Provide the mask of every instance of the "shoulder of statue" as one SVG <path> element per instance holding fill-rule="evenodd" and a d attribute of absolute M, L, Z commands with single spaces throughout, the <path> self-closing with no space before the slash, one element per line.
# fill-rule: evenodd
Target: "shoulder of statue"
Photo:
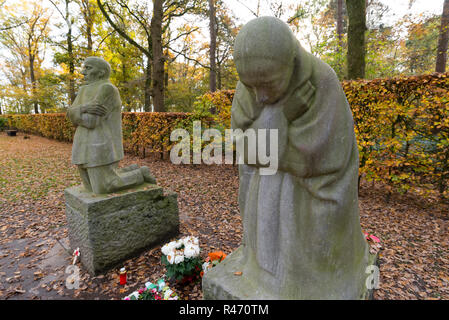
<path fill-rule="evenodd" d="M 118 93 L 118 89 L 110 82 L 109 81 L 105 81 L 100 84 L 99 85 L 98 89 L 102 92 L 106 94 L 113 94 Z"/>
<path fill-rule="evenodd" d="M 103 81 L 98 85 L 102 88 L 101 89 L 109 90 L 113 90 L 117 88 L 108 80 L 107 81 Z"/>

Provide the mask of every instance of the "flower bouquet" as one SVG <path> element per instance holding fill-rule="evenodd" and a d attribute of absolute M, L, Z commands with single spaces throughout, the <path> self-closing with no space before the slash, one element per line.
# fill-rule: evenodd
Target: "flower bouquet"
<path fill-rule="evenodd" d="M 202 276 L 201 277 L 210 269 L 215 266 L 226 258 L 226 254 L 221 251 L 213 251 L 215 252 L 208 253 L 208 256 L 202 266 L 202 270 L 200 274 Z"/>
<path fill-rule="evenodd" d="M 177 294 L 166 285 L 164 280 L 159 279 L 156 284 L 149 282 L 146 283 L 144 288 L 138 290 L 123 298 L 123 300 L 178 300 Z"/>
<path fill-rule="evenodd" d="M 164 245 L 161 249 L 162 253 L 162 262 L 166 268 L 166 278 L 175 280 L 181 284 L 185 284 L 197 279 L 201 270 L 201 265 L 200 250 L 197 237 L 188 236 Z"/>

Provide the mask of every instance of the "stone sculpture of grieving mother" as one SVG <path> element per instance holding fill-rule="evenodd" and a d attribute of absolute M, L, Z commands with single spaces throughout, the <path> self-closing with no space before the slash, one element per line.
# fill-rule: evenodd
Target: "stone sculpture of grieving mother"
<path fill-rule="evenodd" d="M 239 78 L 233 103 L 231 123 L 233 129 L 278 129 L 279 171 L 273 175 L 260 175 L 260 165 L 243 164 L 239 166 L 239 205 L 243 223 L 243 241 L 241 246 L 219 265 L 207 272 L 203 279 L 204 299 L 357 299 L 366 297 L 366 269 L 372 259 L 360 227 L 358 205 L 357 183 L 358 177 L 358 150 L 354 132 L 352 114 L 337 76 L 329 66 L 304 50 L 285 23 L 273 17 L 261 17 L 251 21 L 242 28 L 235 41 L 234 56 Z"/>

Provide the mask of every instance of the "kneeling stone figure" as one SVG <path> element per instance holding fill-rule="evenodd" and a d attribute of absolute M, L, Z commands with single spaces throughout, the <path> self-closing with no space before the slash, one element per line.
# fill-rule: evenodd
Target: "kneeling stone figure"
<path fill-rule="evenodd" d="M 67 114 L 69 119 L 77 128 L 73 139 L 72 154 L 72 163 L 77 165 L 85 189 L 96 194 L 104 194 L 122 190 L 137 186 L 146 182 L 155 184 L 156 181 L 146 166 L 140 167 L 135 164 L 118 170 L 118 163 L 124 156 L 122 140 L 121 109 L 121 102 L 118 90 L 109 80 L 111 69 L 110 65 L 103 59 L 98 57 L 87 57 L 84 62 L 82 72 L 84 76 L 85 84 L 80 89 L 72 105 L 68 110 Z"/>

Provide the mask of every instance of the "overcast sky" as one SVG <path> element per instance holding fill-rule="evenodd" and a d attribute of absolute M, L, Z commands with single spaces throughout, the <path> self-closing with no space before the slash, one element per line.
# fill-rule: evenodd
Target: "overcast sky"
<path fill-rule="evenodd" d="M 410 0 L 380 0 L 384 3 L 391 9 L 386 17 L 385 25 L 390 25 L 401 18 L 408 13 L 417 14 L 423 13 L 426 14 L 441 14 L 444 0 L 415 0 L 413 6 L 409 9 L 409 4 Z M 250 11 L 256 11 L 258 0 L 224 0 L 227 5 L 232 11 L 238 19 L 238 24 L 244 24 L 255 17 Z M 280 0 L 260 0 L 260 15 L 274 15 L 269 8 L 270 3 L 278 3 L 282 1 Z M 207 39 L 209 34 L 207 21 L 204 21 L 200 24 L 203 36 Z M 282 0 L 285 5 L 291 4 L 296 5 L 299 3 L 309 1 L 307 0 Z M 44 65 L 48 67 L 53 66 L 49 55 L 51 52 L 47 48 L 46 57 Z M 55 11 L 49 0 L 41 0 L 40 2 L 46 7 L 51 8 L 52 11 Z M 7 0 L 7 4 L 12 5 L 22 3 L 24 0 Z M 0 65 L 1 67 L 2 54 L 7 55 L 9 54 L 4 50 L 0 49 Z M 58 13 L 54 12 L 52 18 L 53 22 L 56 19 L 60 20 Z M 2 72 L 0 72 L 0 84 L 2 81 Z M 150 0 L 133 0 L 136 1 L 152 1 Z M 308 49 L 306 45 L 305 47 L 306 51 Z M 196 19 L 195 17 L 193 23 Z"/>
<path fill-rule="evenodd" d="M 441 14 L 442 12 L 444 0 L 416 0 L 410 10 L 409 7 L 409 0 L 380 0 L 390 8 L 389 19 L 395 20 L 399 19 L 408 13 L 424 13 Z M 225 0 L 225 2 L 243 24 L 247 22 L 255 17 L 247 7 L 254 11 L 256 11 L 258 0 Z M 269 3 L 281 2 L 279 1 L 260 0 L 261 14 L 264 15 L 272 15 L 269 9 Z M 284 0 L 283 3 L 288 4 L 296 4 L 301 3 L 301 0 Z"/>

